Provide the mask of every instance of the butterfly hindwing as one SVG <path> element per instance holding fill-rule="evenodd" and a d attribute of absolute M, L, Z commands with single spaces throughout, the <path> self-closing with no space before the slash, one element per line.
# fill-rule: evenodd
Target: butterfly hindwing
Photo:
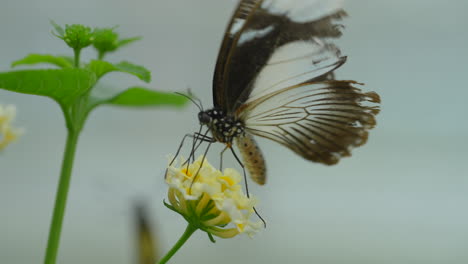
<path fill-rule="evenodd" d="M 262 97 L 244 105 L 239 110 L 238 115 L 245 122 L 246 132 L 273 140 L 289 148 L 306 159 L 330 165 L 337 163 L 340 157 L 350 156 L 350 148 L 360 146 L 366 142 L 369 129 L 373 128 L 375 124 L 375 116 L 380 111 L 375 104 L 380 102 L 379 96 L 374 92 L 366 93 L 353 86 L 356 82 L 350 81 L 331 81 L 305 83 L 280 90 Z"/>

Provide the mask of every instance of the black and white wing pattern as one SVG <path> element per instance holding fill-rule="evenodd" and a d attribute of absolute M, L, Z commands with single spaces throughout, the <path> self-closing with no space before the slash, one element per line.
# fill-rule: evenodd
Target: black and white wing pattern
<path fill-rule="evenodd" d="M 331 81 L 309 82 L 285 88 L 248 102 L 239 109 L 239 116 L 245 123 L 246 129 L 249 133 L 270 139 L 284 145 L 303 157 L 309 160 L 330 165 L 337 163 L 341 157 L 350 156 L 350 149 L 364 144 L 367 140 L 369 130 L 376 125 L 375 116 L 380 111 L 375 104 L 380 102 L 379 96 L 373 92 L 365 93 L 352 85 L 358 84 L 353 81 Z"/>
<path fill-rule="evenodd" d="M 242 0 L 236 10 L 225 34 L 216 67 L 213 83 L 213 98 L 215 107 L 243 122 L 247 133 L 270 139 L 282 144 L 308 160 L 330 165 L 337 163 L 341 157 L 349 156 L 351 148 L 359 146 L 367 142 L 368 130 L 375 126 L 375 117 L 378 113 L 379 96 L 375 92 L 366 93 L 357 88 L 359 84 L 353 81 L 342 81 L 334 80 L 333 71 L 345 63 L 346 57 L 342 56 L 338 47 L 332 41 L 341 36 L 342 26 L 336 23 L 346 16 L 340 0 Z M 253 177 L 259 183 L 263 184 L 267 173 L 260 171 Z M 250 152 L 242 144 L 238 144 L 245 160 Z"/>
<path fill-rule="evenodd" d="M 227 28 L 218 58 L 213 81 L 213 99 L 215 107 L 232 114 L 244 103 L 253 97 L 257 98 L 277 90 L 323 76 L 342 65 L 346 58 L 340 55 L 339 49 L 329 41 L 341 35 L 341 26 L 334 23 L 346 15 L 338 0 L 242 0 L 239 4 Z"/>

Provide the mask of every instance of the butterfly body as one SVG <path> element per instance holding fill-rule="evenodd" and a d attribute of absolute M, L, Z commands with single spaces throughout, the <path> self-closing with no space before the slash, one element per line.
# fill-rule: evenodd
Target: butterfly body
<path fill-rule="evenodd" d="M 252 180 L 258 184 L 263 185 L 266 183 L 266 167 L 265 160 L 261 151 L 253 136 L 245 132 L 244 134 L 236 138 L 236 145 L 240 152 L 244 165 L 248 170 Z"/>

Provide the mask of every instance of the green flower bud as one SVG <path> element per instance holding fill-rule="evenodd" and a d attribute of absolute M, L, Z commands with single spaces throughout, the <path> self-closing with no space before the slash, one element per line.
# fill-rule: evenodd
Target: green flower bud
<path fill-rule="evenodd" d="M 78 50 L 86 47 L 92 44 L 94 40 L 94 33 L 92 32 L 90 27 L 88 27 L 78 24 L 74 24 L 72 25 L 66 25 L 64 34 L 59 38 L 62 38 L 67 44 L 67 45 L 75 50 Z"/>
<path fill-rule="evenodd" d="M 93 44 L 93 46 L 97 49 L 99 53 L 104 53 L 114 51 L 119 47 L 118 35 L 115 31 L 114 33 L 114 28 L 97 28 L 94 30 L 95 38 Z"/>

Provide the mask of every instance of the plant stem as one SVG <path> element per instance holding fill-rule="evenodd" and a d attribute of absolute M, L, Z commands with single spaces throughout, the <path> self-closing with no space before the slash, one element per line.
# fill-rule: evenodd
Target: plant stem
<path fill-rule="evenodd" d="M 105 52 L 99 51 L 98 54 L 98 60 L 103 60 L 104 56 L 105 56 Z"/>
<path fill-rule="evenodd" d="M 74 59 L 75 67 L 78 68 L 79 68 L 80 64 L 80 56 L 81 48 L 75 48 L 74 51 Z"/>
<path fill-rule="evenodd" d="M 180 248 L 190 237 L 197 229 L 197 228 L 190 224 L 189 223 L 184 233 L 173 247 L 158 263 L 159 264 L 165 264 Z"/>
<path fill-rule="evenodd" d="M 55 264 L 59 245 L 62 226 L 66 206 L 69 187 L 75 152 L 80 130 L 69 129 L 62 163 L 61 174 L 58 185 L 53 215 L 50 228 L 47 248 L 44 263 L 47 264 Z"/>

